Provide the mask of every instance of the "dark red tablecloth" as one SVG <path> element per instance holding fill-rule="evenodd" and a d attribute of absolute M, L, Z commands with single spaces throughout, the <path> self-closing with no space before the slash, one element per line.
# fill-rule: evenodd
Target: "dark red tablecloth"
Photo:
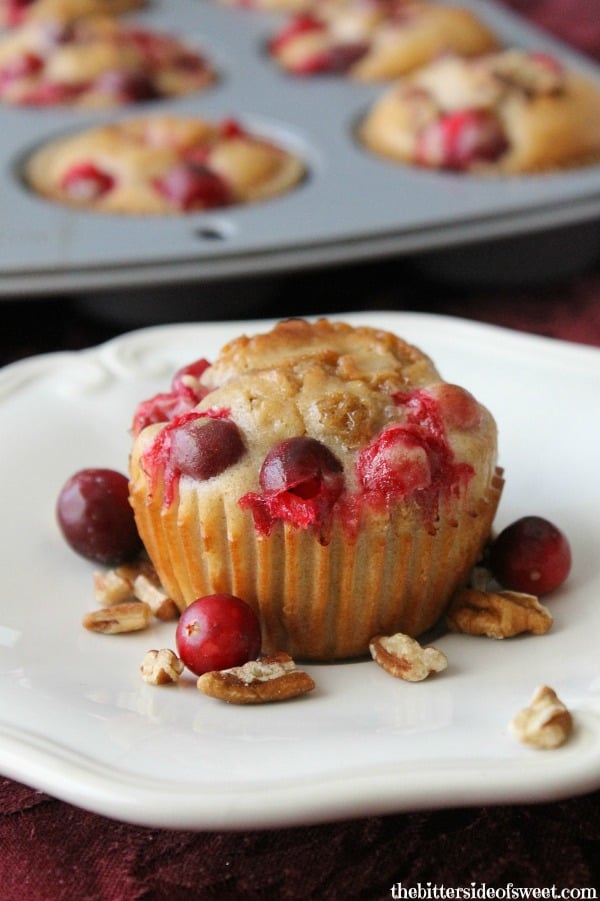
<path fill-rule="evenodd" d="M 549 804 L 430 811 L 295 828 L 237 833 L 199 833 L 143 828 L 115 822 L 52 798 L 36 790 L 0 777 L 0 900 L 7 901 L 134 901 L 138 899 L 224 899 L 364 899 L 368 901 L 390 898 L 392 886 L 472 886 L 504 887 L 508 884 L 561 890 L 600 886 L 600 792 Z M 357 309 L 406 309 L 457 315 L 534 333 L 600 347 L 600 262 L 573 277 L 528 287 L 449 287 L 424 276 L 402 260 L 325 273 L 298 275 L 282 281 L 277 295 L 255 314 L 278 316 Z M 2 364 L 38 352 L 88 347 L 121 332 L 125 326 L 94 318 L 73 302 L 50 300 L 4 302 L 0 347 Z M 600 61 L 600 0 L 506 0 L 508 5 Z"/>

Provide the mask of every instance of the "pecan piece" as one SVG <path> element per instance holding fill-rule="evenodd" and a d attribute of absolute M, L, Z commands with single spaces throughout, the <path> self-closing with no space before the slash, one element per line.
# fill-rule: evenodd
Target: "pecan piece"
<path fill-rule="evenodd" d="M 96 600 L 101 606 L 109 606 L 131 600 L 133 596 L 131 581 L 122 574 L 118 568 L 105 571 L 98 571 L 93 574 L 93 580 L 94 592 Z"/>
<path fill-rule="evenodd" d="M 85 628 L 91 631 L 107 634 L 113 634 L 130 632 L 142 630 L 148 626 L 152 617 L 152 611 L 148 605 L 139 601 L 133 601 L 112 605 L 86 614 L 82 621 Z"/>
<path fill-rule="evenodd" d="M 184 668 L 184 664 L 176 654 L 170 649 L 152 649 L 147 652 L 140 666 L 142 677 L 147 683 L 155 685 L 160 685 L 176 683 L 183 672 Z"/>
<path fill-rule="evenodd" d="M 197 683 L 198 689 L 208 696 L 234 704 L 257 704 L 288 700 L 313 690 L 315 686 L 313 679 L 305 672 L 299 670 L 291 657 L 283 652 L 278 652 L 248 662 L 240 666 L 218 671 L 211 671 L 200 676 Z"/>
<path fill-rule="evenodd" d="M 447 666 L 447 658 L 442 652 L 432 647 L 422 647 L 419 642 L 409 636 L 402 633 L 397 633 L 390 636 L 377 636 L 371 639 L 369 646 L 371 655 L 377 664 L 394 677 L 413 682 L 422 681 L 434 672 L 442 672 Z"/>
<path fill-rule="evenodd" d="M 179 615 L 179 610 L 174 600 L 169 597 L 162 587 L 158 578 L 152 569 L 139 573 L 135 578 L 133 584 L 133 592 L 135 597 L 149 606 L 156 618 L 162 621 L 169 621 L 177 619 Z"/>
<path fill-rule="evenodd" d="M 566 742 L 572 730 L 573 723 L 571 714 L 552 688 L 542 684 L 535 691 L 528 706 L 517 713 L 510 723 L 509 728 L 518 739 L 522 742 L 544 750 L 557 748 Z"/>
<path fill-rule="evenodd" d="M 481 591 L 476 589 L 464 588 L 456 592 L 446 615 L 447 624 L 451 631 L 474 635 L 484 635 L 491 638 L 500 639 L 528 632 L 538 635 L 548 632 L 554 621 L 548 609 L 541 604 L 536 596 L 520 592 L 505 590 L 495 592 Z"/>

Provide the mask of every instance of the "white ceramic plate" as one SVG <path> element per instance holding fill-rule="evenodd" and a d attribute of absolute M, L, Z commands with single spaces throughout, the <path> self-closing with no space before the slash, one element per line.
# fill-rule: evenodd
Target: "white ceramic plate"
<path fill-rule="evenodd" d="M 199 694 L 191 678 L 168 688 L 149 687 L 140 677 L 139 665 L 147 648 L 173 645 L 173 625 L 159 625 L 145 633 L 117 636 L 92 635 L 79 625 L 83 614 L 93 607 L 91 567 L 62 543 L 54 521 L 54 503 L 62 483 L 77 469 L 90 466 L 126 467 L 131 413 L 137 401 L 166 386 L 173 369 L 197 356 L 214 356 L 219 346 L 240 331 L 263 330 L 265 322 L 157 327 L 126 335 L 91 351 L 33 357 L 0 372 L 2 538 L 3 560 L 0 595 L 0 771 L 82 807 L 130 822 L 154 826 L 223 829 L 285 825 L 441 806 L 550 800 L 600 787 L 600 669 L 597 643 L 600 623 L 600 480 L 598 476 L 600 351 L 451 319 L 413 314 L 366 314 L 346 317 L 395 330 L 431 353 L 446 378 L 471 388 L 498 418 L 507 484 L 497 522 L 500 527 L 529 512 L 555 520 L 571 538 L 575 567 L 566 585 L 547 599 L 556 623 L 548 635 L 500 641 L 448 634 L 436 642 L 449 658 L 448 671 L 417 685 L 394 680 L 371 662 L 307 666 L 318 686 L 314 693 L 291 703 L 253 708 L 230 707 Z M 506 729 L 509 721 L 543 682 L 550 684 L 574 713 L 576 726 L 572 739 L 560 750 L 542 753 L 518 744 Z"/>

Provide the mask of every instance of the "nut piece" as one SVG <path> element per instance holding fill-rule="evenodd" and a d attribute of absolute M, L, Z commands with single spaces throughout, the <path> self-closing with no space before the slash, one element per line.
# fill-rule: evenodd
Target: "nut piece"
<path fill-rule="evenodd" d="M 166 594 L 153 570 L 149 570 L 136 575 L 133 584 L 133 593 L 138 600 L 147 603 L 155 617 L 162 621 L 168 621 L 178 619 L 179 610 L 174 600 Z"/>
<path fill-rule="evenodd" d="M 241 666 L 223 670 L 209 672 L 200 676 L 197 683 L 198 689 L 208 696 L 234 704 L 256 704 L 287 700 L 311 691 L 315 686 L 313 679 L 306 673 L 297 669 L 296 664 L 290 656 L 282 652 L 278 652 L 272 655 L 264 656 L 248 662 Z"/>
<path fill-rule="evenodd" d="M 544 750 L 557 748 L 564 744 L 572 731 L 573 723 L 571 714 L 552 689 L 543 684 L 536 689 L 528 706 L 517 713 L 508 726 L 515 736 L 522 742 Z"/>
<path fill-rule="evenodd" d="M 112 605 L 86 614 L 82 621 L 84 627 L 91 631 L 107 634 L 112 634 L 136 631 L 142 630 L 148 626 L 152 618 L 152 611 L 147 604 L 137 601 L 133 601 Z"/>
<path fill-rule="evenodd" d="M 440 672 L 447 668 L 447 658 L 442 652 L 432 647 L 423 647 L 414 639 L 402 633 L 397 633 L 390 636 L 377 636 L 371 639 L 369 646 L 371 655 L 377 664 L 394 677 L 413 682 L 422 681 L 434 672 Z"/>
<path fill-rule="evenodd" d="M 95 598 L 100 605 L 104 606 L 108 606 L 121 603 L 132 599 L 133 595 L 131 581 L 122 574 L 118 568 L 105 571 L 98 571 L 93 574 L 93 581 Z"/>
<path fill-rule="evenodd" d="M 94 577 L 94 589 L 97 602 L 103 606 L 107 606 L 135 599 L 148 603 L 155 617 L 163 621 L 175 620 L 180 615 L 176 603 L 169 597 L 161 586 L 160 581 L 152 564 L 147 559 L 141 559 L 133 563 L 125 564 L 105 572 L 95 572 Z"/>
<path fill-rule="evenodd" d="M 158 650 L 154 649 L 148 651 L 143 660 L 140 668 L 144 681 L 150 684 L 157 685 L 176 683 L 183 672 L 184 668 L 184 664 L 176 654 L 170 649 L 164 649 Z"/>
<path fill-rule="evenodd" d="M 446 616 L 447 624 L 451 631 L 474 635 L 484 635 L 491 638 L 500 639 L 527 632 L 539 635 L 548 632 L 553 623 L 553 618 L 548 609 L 539 602 L 536 596 L 520 592 L 506 590 L 490 592 L 464 588 L 455 593 Z"/>

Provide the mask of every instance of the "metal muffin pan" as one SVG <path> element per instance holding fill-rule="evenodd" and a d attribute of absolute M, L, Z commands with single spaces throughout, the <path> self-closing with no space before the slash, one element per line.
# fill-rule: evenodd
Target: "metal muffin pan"
<path fill-rule="evenodd" d="M 547 264 L 556 271 L 556 234 L 564 235 L 565 268 L 587 263 L 600 249 L 600 165 L 565 172 L 514 178 L 484 178 L 420 170 L 381 159 L 365 151 L 355 139 L 356 124 L 386 86 L 358 84 L 337 76 L 300 79 L 281 72 L 265 53 L 265 42 L 282 21 L 282 15 L 222 6 L 213 0 L 151 0 L 148 9 L 125 20 L 178 35 L 201 50 L 219 70 L 218 84 L 192 96 L 93 113 L 71 110 L 0 107 L 0 296 L 12 298 L 95 289 L 136 287 L 187 281 L 202 282 L 400 255 L 418 255 L 452 269 L 452 250 L 457 249 L 460 273 L 468 280 L 470 264 L 463 251 L 472 249 L 475 268 L 482 262 L 481 248 L 516 239 L 509 258 L 519 267 L 519 238 L 551 236 Z M 232 117 L 302 156 L 307 166 L 306 181 L 286 195 L 261 203 L 172 217 L 114 216 L 70 209 L 38 197 L 24 185 L 20 173 L 24 157 L 46 141 L 108 121 L 162 112 L 217 119 Z M 489 22 L 505 45 L 553 52 L 600 84 L 600 67 L 491 1 L 457 0 Z M 536 271 L 544 269 L 543 246 L 536 242 Z M 569 229 L 575 228 L 576 240 L 570 249 Z"/>

